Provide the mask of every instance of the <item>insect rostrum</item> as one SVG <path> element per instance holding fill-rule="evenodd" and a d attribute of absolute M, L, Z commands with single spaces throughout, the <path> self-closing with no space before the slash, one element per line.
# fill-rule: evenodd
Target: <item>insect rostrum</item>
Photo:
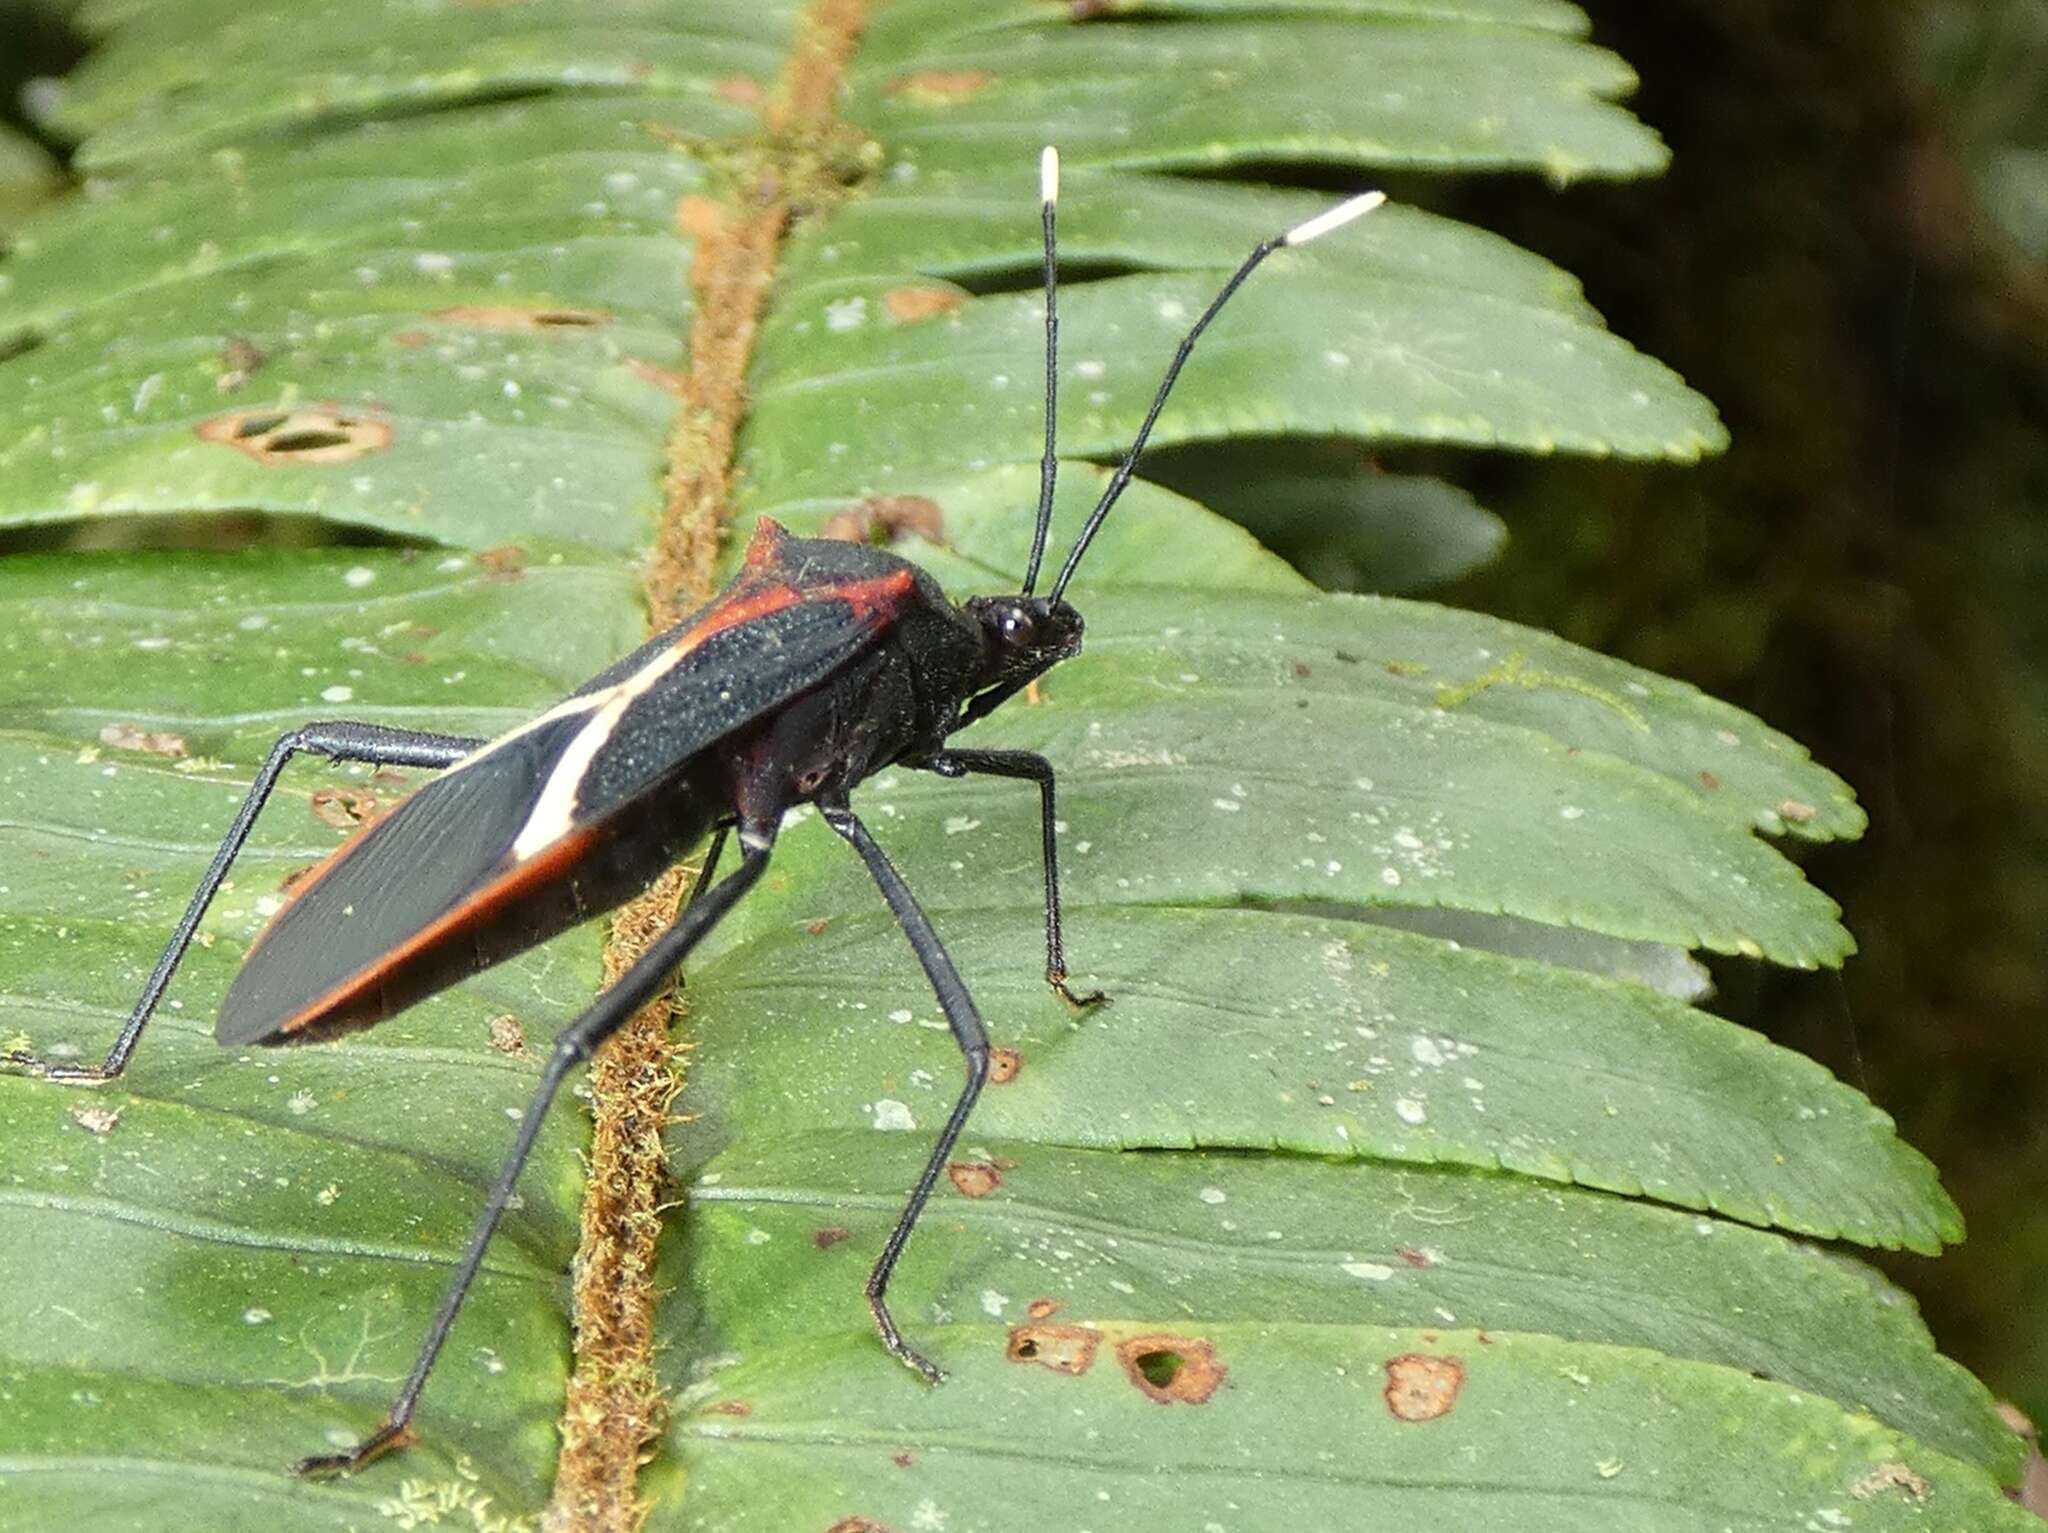
<path fill-rule="evenodd" d="M 1030 752 L 956 747 L 951 740 L 1081 647 L 1084 621 L 1062 595 L 1120 493 L 1197 338 L 1253 270 L 1275 249 L 1318 237 L 1379 205 L 1377 193 L 1357 198 L 1253 249 L 1180 343 L 1138 432 L 1046 594 L 1035 594 L 1054 494 L 1057 340 L 1054 270 L 1057 159 L 1048 149 L 1042 167 L 1046 308 L 1046 444 L 1030 565 L 1021 593 L 950 601 L 927 573 L 886 551 L 852 543 L 794 538 L 764 518 L 736 578 L 706 605 L 531 721 L 490 742 L 348 722 L 309 723 L 275 744 L 119 1035 L 99 1066 L 82 1067 L 13 1052 L 9 1064 L 54 1081 L 87 1085 L 119 1076 L 286 762 L 300 751 L 377 766 L 436 767 L 441 773 L 310 871 L 252 946 L 219 1014 L 215 1036 L 230 1047 L 314 1042 L 371 1025 L 472 974 L 627 901 L 709 835 L 703 870 L 684 910 L 619 981 L 562 1030 L 411 1371 L 379 1427 L 351 1452 L 303 1459 L 303 1473 L 347 1472 L 410 1440 L 410 1419 L 550 1106 L 567 1075 L 667 982 L 689 952 L 764 873 L 786 812 L 809 802 L 864 861 L 922 966 L 966 1061 L 966 1083 L 867 1279 L 866 1294 L 887 1350 L 934 1383 L 942 1374 L 900 1334 L 885 1300 L 890 1275 L 989 1075 L 990 1043 L 979 1012 L 916 898 L 854 809 L 850 794 L 868 776 L 892 764 L 954 778 L 978 772 L 1036 783 L 1040 794 L 1048 985 L 1077 1008 L 1103 1000 L 1069 991 L 1058 895 L 1053 764 Z M 736 831 L 739 866 L 719 878 L 720 853 Z"/>

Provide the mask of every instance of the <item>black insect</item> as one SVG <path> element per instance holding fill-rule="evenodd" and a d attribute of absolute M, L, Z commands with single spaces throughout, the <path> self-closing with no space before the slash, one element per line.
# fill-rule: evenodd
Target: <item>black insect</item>
<path fill-rule="evenodd" d="M 923 570 L 875 547 L 793 537 L 763 519 L 735 580 L 705 606 L 533 720 L 490 742 L 345 722 L 307 724 L 276 742 L 115 1043 L 99 1066 L 74 1066 L 11 1052 L 8 1063 L 54 1081 L 91 1084 L 118 1077 L 287 760 L 301 752 L 376 765 L 445 769 L 306 875 L 252 946 L 217 1018 L 223 1045 L 308 1043 L 369 1026 L 474 973 L 627 901 L 709 834 L 711 842 L 688 905 L 636 964 L 560 1035 L 416 1360 L 380 1426 L 353 1452 L 304 1459 L 301 1473 L 348 1472 L 412 1438 L 407 1424 L 563 1078 L 671 978 L 681 961 L 764 873 L 785 813 L 808 802 L 862 857 L 925 971 L 966 1061 L 966 1084 L 870 1273 L 865 1291 L 886 1348 L 933 1382 L 941 1371 L 903 1339 L 884 1300 L 890 1275 L 986 1080 L 991 1049 L 981 1017 L 927 917 L 848 799 L 867 776 L 894 764 L 955 778 L 978 772 L 1036 783 L 1041 805 L 1048 984 L 1076 1008 L 1101 1000 L 1068 989 L 1058 894 L 1052 764 L 1028 751 L 959 749 L 948 742 L 1082 646 L 1083 619 L 1061 596 L 1121 491 L 1196 340 L 1239 286 L 1275 248 L 1302 244 L 1377 207 L 1378 193 L 1355 198 L 1253 249 L 1180 342 L 1143 422 L 1046 595 L 1034 595 L 1053 503 L 1057 342 L 1054 229 L 1058 159 L 1049 148 L 1042 163 L 1046 340 L 1046 440 L 1033 548 L 1022 593 L 951 602 Z M 738 869 L 713 881 L 729 832 L 738 831 Z"/>

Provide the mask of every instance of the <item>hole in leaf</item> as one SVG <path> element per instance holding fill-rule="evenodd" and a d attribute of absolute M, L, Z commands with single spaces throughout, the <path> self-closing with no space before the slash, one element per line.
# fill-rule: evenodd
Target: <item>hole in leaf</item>
<path fill-rule="evenodd" d="M 194 429 L 201 440 L 235 447 L 266 466 L 285 464 L 324 465 L 344 463 L 388 449 L 394 436 L 390 422 L 372 416 L 353 414 L 332 406 L 313 406 L 289 411 L 270 409 L 236 411 L 206 419 Z"/>
<path fill-rule="evenodd" d="M 1143 1353 L 1134 1360 L 1134 1366 L 1153 1387 L 1161 1391 L 1169 1390 L 1184 1367 L 1185 1360 L 1179 1353 L 1164 1349 Z"/>
<path fill-rule="evenodd" d="M 1161 1404 L 1181 1403 L 1197 1405 L 1210 1401 L 1228 1372 L 1217 1359 L 1213 1344 L 1203 1338 L 1157 1334 L 1132 1338 L 1118 1345 L 1118 1358 L 1129 1380 L 1150 1399 Z"/>
<path fill-rule="evenodd" d="M 353 438 L 344 430 L 320 427 L 310 427 L 292 431 L 281 431 L 271 435 L 266 444 L 267 450 L 273 454 L 297 454 L 344 446 L 350 443 Z"/>
<path fill-rule="evenodd" d="M 1012 1328 L 1004 1350 L 1007 1359 L 1014 1362 L 1033 1364 L 1058 1372 L 1073 1375 L 1085 1373 L 1092 1365 L 1101 1337 L 1094 1329 L 1082 1326 L 1037 1324 Z"/>

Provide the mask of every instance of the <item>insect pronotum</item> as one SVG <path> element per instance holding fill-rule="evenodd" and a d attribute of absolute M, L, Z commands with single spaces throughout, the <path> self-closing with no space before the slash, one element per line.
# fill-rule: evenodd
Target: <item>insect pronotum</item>
<path fill-rule="evenodd" d="M 892 764 L 955 778 L 978 772 L 1036 783 L 1041 801 L 1047 983 L 1075 1008 L 1102 1000 L 1069 990 L 1059 902 L 1053 765 L 1029 751 L 959 748 L 950 741 L 1081 647 L 1083 620 L 1062 595 L 1122 490 L 1195 343 L 1233 294 L 1275 249 L 1304 244 L 1378 207 L 1381 194 L 1357 196 L 1253 248 L 1180 341 L 1143 420 L 1045 596 L 1036 594 L 1055 492 L 1057 365 L 1056 254 L 1057 154 L 1047 147 L 1041 163 L 1045 301 L 1045 443 L 1032 548 L 1022 592 L 951 602 L 921 569 L 877 547 L 792 537 L 764 518 L 736 578 L 708 603 L 539 716 L 490 742 L 354 722 L 312 722 L 275 742 L 118 1037 L 96 1067 L 9 1053 L 7 1063 L 55 1082 L 91 1084 L 119 1077 L 285 764 L 300 752 L 367 764 L 439 769 L 440 774 L 313 868 L 257 938 L 223 1001 L 215 1037 L 229 1047 L 314 1042 L 369 1025 L 630 898 L 709 835 L 710 844 L 689 903 L 624 976 L 560 1033 L 413 1366 L 379 1426 L 352 1451 L 301 1460 L 304 1474 L 347 1472 L 412 1439 L 408 1423 L 563 1079 L 670 978 L 684 958 L 764 873 L 786 812 L 809 802 L 863 860 L 921 964 L 966 1062 L 966 1083 L 870 1272 L 865 1293 L 886 1349 L 933 1382 L 941 1371 L 902 1337 L 885 1300 L 890 1275 L 987 1079 L 991 1047 L 980 1014 L 928 918 L 849 800 L 862 779 Z M 737 832 L 739 867 L 715 877 L 728 836 Z"/>

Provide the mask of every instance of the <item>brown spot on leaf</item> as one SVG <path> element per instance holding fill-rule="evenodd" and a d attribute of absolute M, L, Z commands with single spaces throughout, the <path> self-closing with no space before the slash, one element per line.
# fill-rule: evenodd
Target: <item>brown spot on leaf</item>
<path fill-rule="evenodd" d="M 922 322 L 959 311 L 965 301 L 965 294 L 953 289 L 927 286 L 902 286 L 887 291 L 883 296 L 883 307 L 890 318 L 898 323 L 906 324 Z"/>
<path fill-rule="evenodd" d="M 858 1515 L 844 1518 L 834 1524 L 828 1529 L 826 1533 L 895 1533 L 886 1525 Z"/>
<path fill-rule="evenodd" d="M 754 1408 L 749 1402 L 736 1399 L 724 1399 L 705 1407 L 703 1413 L 742 1418 L 750 1417 Z"/>
<path fill-rule="evenodd" d="M 523 1028 L 514 1015 L 506 1013 L 491 1017 L 488 1024 L 488 1045 L 493 1051 L 510 1056 L 520 1056 L 526 1053 L 526 1040 Z"/>
<path fill-rule="evenodd" d="M 911 534 L 933 543 L 944 542 L 943 512 L 937 501 L 915 495 L 877 495 L 828 517 L 819 529 L 819 537 L 886 547 Z"/>
<path fill-rule="evenodd" d="M 1718 791 L 1722 785 L 1722 779 L 1715 773 L 1710 770 L 1703 769 L 1698 772 L 1697 777 L 1701 787 L 1706 791 L 1711 792 Z"/>
<path fill-rule="evenodd" d="M 1850 1494 L 1860 1500 L 1869 1500 L 1881 1495 L 1895 1492 L 1915 1502 L 1926 1501 L 1930 1488 L 1927 1480 L 1909 1466 L 1901 1462 L 1887 1460 L 1850 1486 Z"/>
<path fill-rule="evenodd" d="M 310 808 L 315 818 L 335 829 L 352 829 L 373 820 L 380 810 L 380 802 L 374 795 L 346 789 L 324 788 L 314 792 L 310 799 Z"/>
<path fill-rule="evenodd" d="M 635 376 L 670 394 L 680 397 L 687 387 L 687 379 L 682 373 L 639 358 L 628 357 L 623 359 L 623 365 Z"/>
<path fill-rule="evenodd" d="M 387 420 L 325 404 L 287 409 L 271 408 L 229 412 L 202 420 L 194 430 L 202 441 L 234 447 L 264 466 L 296 465 L 325 466 L 350 462 L 388 449 L 395 433 Z"/>
<path fill-rule="evenodd" d="M 905 1449 L 892 1455 L 892 1461 L 898 1468 L 909 1469 L 915 1461 L 915 1454 Z"/>
<path fill-rule="evenodd" d="M 475 329 L 524 331 L 598 327 L 610 323 L 612 316 L 602 309 L 562 305 L 509 305 L 463 304 L 432 311 L 427 317 L 448 324 Z"/>
<path fill-rule="evenodd" d="M 1777 811 L 1782 818 L 1789 822 L 1803 824 L 1813 820 L 1819 812 L 1815 806 L 1798 800 L 1788 799 L 1778 803 Z"/>
<path fill-rule="evenodd" d="M 147 731 L 134 724 L 114 723 L 103 726 L 98 733 L 98 739 L 102 744 L 120 749 L 174 757 L 188 756 L 187 744 L 181 736 L 170 732 Z"/>
<path fill-rule="evenodd" d="M 900 76 L 889 82 L 885 89 L 888 95 L 910 99 L 922 105 L 944 106 L 968 99 L 978 94 L 997 78 L 993 72 L 985 69 L 964 69 L 960 70 L 923 70 Z"/>
<path fill-rule="evenodd" d="M 1410 1422 L 1434 1420 L 1446 1414 L 1454 1407 L 1465 1378 L 1464 1364 L 1458 1358 L 1425 1354 L 1407 1354 L 1387 1360 L 1385 1365 L 1388 1381 L 1383 1392 L 1389 1410 L 1398 1419 Z"/>
<path fill-rule="evenodd" d="M 1027 1308 L 1027 1314 L 1033 1320 L 1044 1320 L 1056 1313 L 1060 1307 L 1057 1302 L 1049 1298 L 1041 1298 L 1031 1301 Z"/>
<path fill-rule="evenodd" d="M 496 584 L 509 583 L 520 579 L 528 561 L 527 551 L 521 546 L 507 544 L 486 550 L 476 555 L 477 563 L 485 570 L 484 582 Z"/>
<path fill-rule="evenodd" d="M 267 362 L 268 354 L 252 342 L 242 337 L 228 337 L 222 347 L 222 371 L 216 375 L 215 385 L 218 392 L 229 393 L 241 387 Z"/>
<path fill-rule="evenodd" d="M 834 1225 L 819 1228 L 814 1233 L 812 1239 L 814 1246 L 821 1251 L 826 1250 L 851 1238 L 851 1231 L 843 1226 Z"/>
<path fill-rule="evenodd" d="M 830 923 L 828 918 L 817 918 L 805 923 L 804 930 L 810 936 L 821 936 L 828 928 Z"/>
<path fill-rule="evenodd" d="M 82 1127 L 97 1136 L 104 1136 L 112 1132 L 120 1117 L 118 1110 L 96 1105 L 80 1105 L 70 1108 L 72 1118 Z"/>
<path fill-rule="evenodd" d="M 1110 0 L 1070 0 L 1068 9 L 1071 19 L 1078 22 L 1084 22 L 1110 13 L 1114 8 Z"/>
<path fill-rule="evenodd" d="M 990 1061 L 987 1079 L 991 1085 L 1004 1085 L 1015 1079 L 1023 1067 L 1023 1058 L 1020 1052 L 1010 1047 L 998 1046 L 990 1050 Z"/>
<path fill-rule="evenodd" d="M 1427 1251 L 1403 1246 L 1395 1248 L 1395 1254 L 1409 1266 L 1417 1268 L 1427 1268 L 1434 1265 L 1434 1259 Z"/>
<path fill-rule="evenodd" d="M 1009 1333 L 1005 1351 L 1006 1358 L 1013 1362 L 1033 1364 L 1074 1376 L 1084 1373 L 1091 1367 L 1101 1340 L 1100 1332 L 1081 1326 L 1035 1324 L 1015 1327 Z"/>
<path fill-rule="evenodd" d="M 1204 1404 L 1215 1394 L 1228 1372 L 1216 1357 L 1213 1344 L 1205 1339 L 1169 1334 L 1153 1334 L 1125 1340 L 1117 1348 L 1118 1359 L 1130 1381 L 1149 1398 L 1158 1403 Z"/>
<path fill-rule="evenodd" d="M 1001 1174 L 993 1164 L 986 1162 L 953 1162 L 947 1166 L 947 1175 L 959 1192 L 966 1197 L 978 1199 L 991 1195 L 1001 1184 Z"/>
<path fill-rule="evenodd" d="M 744 75 L 732 75 L 721 78 L 713 84 L 714 94 L 721 100 L 740 105 L 758 105 L 765 97 L 764 88 L 758 80 Z"/>
<path fill-rule="evenodd" d="M 1292 663 L 1292 672 L 1296 679 L 1308 679 L 1313 675 L 1310 666 L 1305 663 L 1297 661 Z"/>

